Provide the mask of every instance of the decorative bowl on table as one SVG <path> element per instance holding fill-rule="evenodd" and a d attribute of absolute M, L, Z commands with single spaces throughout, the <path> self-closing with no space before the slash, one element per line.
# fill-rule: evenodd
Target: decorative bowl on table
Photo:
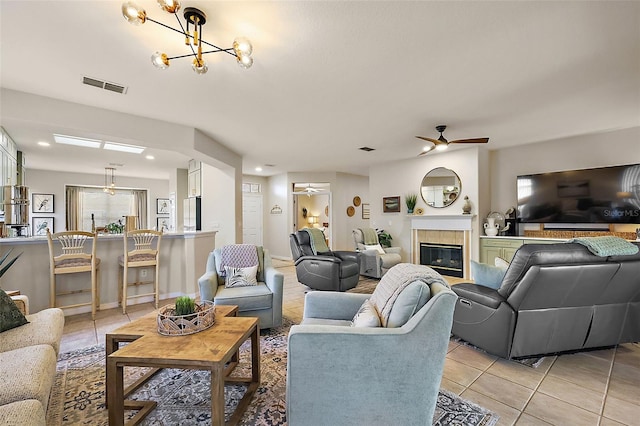
<path fill-rule="evenodd" d="M 167 305 L 159 309 L 157 317 L 158 332 L 163 335 L 172 336 L 176 336 L 192 334 L 202 331 L 211 327 L 215 321 L 215 306 L 213 302 L 209 301 L 203 301 L 195 304 L 195 312 L 187 315 L 176 315 L 175 305 Z"/>

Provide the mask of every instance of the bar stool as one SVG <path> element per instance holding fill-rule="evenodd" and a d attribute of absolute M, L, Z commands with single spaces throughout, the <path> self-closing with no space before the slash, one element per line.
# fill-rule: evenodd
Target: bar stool
<path fill-rule="evenodd" d="M 162 232 L 149 229 L 142 229 L 124 232 L 124 255 L 118 257 L 119 269 L 119 301 L 122 306 L 123 314 L 126 314 L 126 307 L 128 299 L 136 298 L 153 295 L 156 309 L 158 308 L 159 298 L 158 288 L 159 276 L 159 262 L 160 244 L 162 236 Z M 126 294 L 128 287 L 133 286 L 138 287 L 143 285 L 153 285 L 153 292 L 131 295 Z M 140 281 L 140 268 L 150 267 L 153 266 L 155 270 L 154 280 Z M 136 277 L 134 282 L 128 283 L 128 268 L 136 268 Z"/>
<path fill-rule="evenodd" d="M 99 277 L 100 259 L 96 257 L 97 238 L 95 233 L 83 231 L 68 231 L 53 233 L 53 235 L 47 227 L 46 232 L 50 258 L 50 307 L 58 307 L 63 309 L 91 305 L 92 319 L 95 319 L 95 315 L 100 305 Z M 57 285 L 56 275 L 82 273 L 91 272 L 91 287 L 87 288 L 60 291 Z M 91 301 L 58 306 L 58 297 L 91 292 Z M 85 244 L 89 238 L 93 239 L 90 252 L 85 251 Z M 57 255 L 54 246 L 54 241 L 58 242 L 61 249 Z"/>

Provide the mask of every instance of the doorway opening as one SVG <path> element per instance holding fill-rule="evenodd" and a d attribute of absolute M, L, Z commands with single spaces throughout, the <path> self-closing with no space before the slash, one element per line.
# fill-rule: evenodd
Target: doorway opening
<path fill-rule="evenodd" d="M 331 246 L 331 234 L 330 230 L 331 218 L 331 200 L 330 183 L 325 183 L 301 182 L 293 184 L 293 205 L 294 209 L 293 216 L 293 232 L 306 227 L 312 227 L 321 229 L 324 233 L 330 248 Z"/>

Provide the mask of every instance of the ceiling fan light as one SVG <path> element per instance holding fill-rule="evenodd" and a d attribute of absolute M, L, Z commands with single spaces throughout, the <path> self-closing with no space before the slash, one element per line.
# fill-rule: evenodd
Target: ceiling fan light
<path fill-rule="evenodd" d="M 180 8 L 181 6 L 178 0 L 157 0 L 157 2 L 160 8 L 166 12 L 175 14 Z"/>
<path fill-rule="evenodd" d="M 439 151 L 443 151 L 447 149 L 448 148 L 448 144 L 440 144 L 435 147 L 435 150 Z"/>
<path fill-rule="evenodd" d="M 208 67 L 205 61 L 201 59 L 195 58 L 193 62 L 192 69 L 193 69 L 195 73 L 200 74 L 198 75 L 206 74 L 208 70 Z"/>
<path fill-rule="evenodd" d="M 432 145 L 428 145 L 424 146 L 422 152 L 424 152 L 425 153 L 430 151 L 434 149 L 436 147 L 433 144 Z"/>
<path fill-rule="evenodd" d="M 239 37 L 234 39 L 233 46 L 234 52 L 235 50 L 236 55 L 248 56 L 252 54 L 252 44 L 247 38 L 243 37 Z"/>
<path fill-rule="evenodd" d="M 139 7 L 133 2 L 126 2 L 122 4 L 122 13 L 124 18 L 130 23 L 134 25 L 139 25 L 145 23 L 146 19 L 146 14 L 145 10 Z"/>
<path fill-rule="evenodd" d="M 253 58 L 250 56 L 246 55 L 238 55 L 237 57 L 237 61 L 240 67 L 247 69 L 251 67 L 253 63 Z"/>
<path fill-rule="evenodd" d="M 151 57 L 152 64 L 157 68 L 162 70 L 167 69 L 170 65 L 169 60 L 166 54 L 159 52 L 155 52 Z"/>

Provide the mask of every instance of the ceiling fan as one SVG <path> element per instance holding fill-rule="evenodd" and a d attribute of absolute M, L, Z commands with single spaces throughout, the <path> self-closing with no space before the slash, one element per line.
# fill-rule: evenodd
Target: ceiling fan
<path fill-rule="evenodd" d="M 447 148 L 449 144 L 456 143 L 487 143 L 489 140 L 489 138 L 481 138 L 463 139 L 448 141 L 442 134 L 447 126 L 445 125 L 439 125 L 434 128 L 440 133 L 440 137 L 436 139 L 420 136 L 416 136 L 416 138 L 427 141 L 433 143 L 433 145 L 425 147 L 423 151 L 418 155 L 420 156 L 425 154 L 429 152 L 434 149 L 439 150 L 443 150 Z"/>

